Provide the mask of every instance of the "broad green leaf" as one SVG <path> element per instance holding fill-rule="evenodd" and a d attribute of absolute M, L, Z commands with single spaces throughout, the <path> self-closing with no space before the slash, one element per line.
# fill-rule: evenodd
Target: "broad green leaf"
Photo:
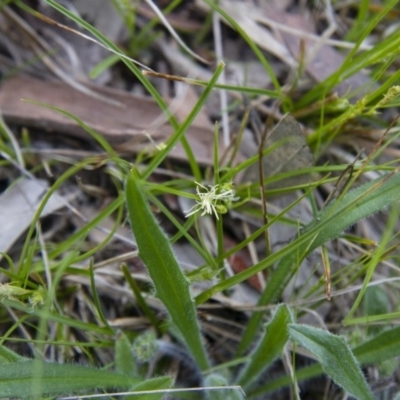
<path fill-rule="evenodd" d="M 170 389 L 172 385 L 172 379 L 167 376 L 165 377 L 160 377 L 154 378 L 150 380 L 142 382 L 135 386 L 134 390 L 135 392 L 146 391 L 160 391 L 160 393 L 145 393 L 139 395 L 141 396 L 135 395 L 129 395 L 123 398 L 126 400 L 161 400 L 164 395 L 162 391 L 166 389 Z"/>
<path fill-rule="evenodd" d="M 249 361 L 244 367 L 238 380 L 238 384 L 246 388 L 260 376 L 265 370 L 281 353 L 285 345 L 289 338 L 288 324 L 293 322 L 293 318 L 290 309 L 285 305 L 279 305 L 269 322 L 265 326 L 265 331 L 260 341 L 254 348 Z"/>
<path fill-rule="evenodd" d="M 134 171 L 128 175 L 126 187 L 126 199 L 131 225 L 138 247 L 140 256 L 147 268 L 156 290 L 156 295 L 163 303 L 168 311 L 172 321 L 201 369 L 209 368 L 209 362 L 203 344 L 193 299 L 190 293 L 189 284 L 174 256 L 169 240 L 162 231 L 151 211 L 142 189 L 143 182 L 140 182 Z"/>
<path fill-rule="evenodd" d="M 57 395 L 68 394 L 83 390 L 93 390 L 111 388 L 126 389 L 131 388 L 140 382 L 137 379 L 98 369 L 76 365 L 65 364 L 49 363 L 38 360 L 31 360 L 27 361 L 0 364 L 0 392 L 2 398 L 9 397 L 25 398 L 36 395 Z"/>
<path fill-rule="evenodd" d="M 121 334 L 117 339 L 115 345 L 115 361 L 116 371 L 121 374 L 128 376 L 135 376 L 136 371 L 136 367 L 133 356 L 132 351 L 132 346 L 125 334 Z"/>
<path fill-rule="evenodd" d="M 369 364 L 374 364 L 386 361 L 394 358 L 400 356 L 400 327 L 396 327 L 381 333 L 370 340 L 352 349 L 353 354 L 362 365 Z M 254 396 L 278 390 L 290 384 L 291 382 L 291 377 L 285 376 L 273 380 L 247 394 Z M 313 365 L 296 370 L 296 377 L 299 382 L 322 374 L 322 367 L 318 364 Z"/>
<path fill-rule="evenodd" d="M 244 400 L 244 394 L 241 390 L 237 389 L 223 389 L 224 386 L 229 386 L 229 382 L 222 374 L 216 373 L 212 373 L 205 378 L 204 387 L 219 387 L 222 389 L 208 390 L 206 392 L 206 400 Z"/>
<path fill-rule="evenodd" d="M 330 376 L 336 384 L 343 388 L 349 394 L 359 399 L 365 400 L 374 399 L 374 397 L 368 386 L 357 361 L 343 337 L 335 335 L 321 329 L 305 325 L 295 324 L 289 324 L 289 331 L 291 338 L 309 351 L 317 358 L 326 374 Z"/>

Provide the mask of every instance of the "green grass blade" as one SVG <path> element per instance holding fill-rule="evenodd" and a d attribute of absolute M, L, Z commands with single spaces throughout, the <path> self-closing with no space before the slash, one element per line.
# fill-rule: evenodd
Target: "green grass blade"
<path fill-rule="evenodd" d="M 19 355 L 6 347 L 2 345 L 0 347 L 0 364 L 17 362 L 27 360 L 26 358 Z"/>
<path fill-rule="evenodd" d="M 101 61 L 96 65 L 93 67 L 89 74 L 90 79 L 95 79 L 100 75 L 106 70 L 111 67 L 115 64 L 120 61 L 120 57 L 116 54 L 112 54 Z"/>
<path fill-rule="evenodd" d="M 186 131 L 192 124 L 197 115 L 205 103 L 212 90 L 213 90 L 217 81 L 225 66 L 224 62 L 220 62 L 217 67 L 213 75 L 208 84 L 200 96 L 198 100 L 185 120 L 176 131 L 168 140 L 164 149 L 157 154 L 149 164 L 146 170 L 143 174 L 143 178 L 147 178 L 157 167 L 165 158 L 177 143 L 183 138 Z M 199 179 L 201 176 L 200 172 L 198 172 L 194 175 L 196 179 Z M 189 161 L 194 160 L 194 156 L 189 157 Z"/>
<path fill-rule="evenodd" d="M 289 327 L 290 336 L 303 347 L 308 350 L 317 357 L 323 369 L 335 382 L 338 385 L 351 395 L 362 400 L 375 399 L 368 386 L 357 361 L 343 337 L 335 335 L 321 329 L 299 324 L 291 324 Z"/>
<path fill-rule="evenodd" d="M 157 208 L 159 208 L 172 224 L 177 228 L 179 236 L 183 236 L 202 257 L 206 263 L 217 269 L 217 265 L 215 260 L 212 255 L 207 248 L 201 247 L 189 233 L 190 226 L 190 222 L 188 219 L 182 226 L 177 219 L 162 202 L 151 193 L 149 193 L 148 196 L 150 200 L 154 203 Z M 171 237 L 171 242 L 174 243 L 173 239 Z M 173 237 L 176 238 L 177 234 Z"/>
<path fill-rule="evenodd" d="M 334 87 L 336 85 L 363 68 L 369 67 L 369 62 L 375 53 L 374 48 L 367 52 L 369 60 L 366 60 L 363 54 L 356 56 L 356 53 L 360 45 L 376 26 L 385 16 L 398 2 L 398 0 L 389 0 L 377 15 L 370 20 L 369 24 L 365 27 L 364 31 L 359 33 L 357 43 L 351 50 L 346 57 L 340 68 L 339 68 L 329 77 L 317 85 L 316 85 L 302 98 L 296 102 L 296 107 L 302 108 L 314 101 L 318 101 L 321 97 L 321 93 L 329 93 Z M 379 60 L 374 60 L 382 63 L 382 58 Z"/>
<path fill-rule="evenodd" d="M 75 22 L 76 24 L 89 32 L 112 52 L 120 57 L 120 58 L 139 80 L 157 102 L 163 110 L 168 110 L 167 105 L 157 91 L 146 77 L 145 78 L 139 69 L 129 58 L 124 56 L 124 52 L 103 34 L 87 22 L 60 4 L 53 0 L 45 0 L 47 4 L 55 9 L 69 19 Z M 30 8 L 23 3 L 19 1 L 16 4 L 26 11 L 35 14 L 35 11 Z M 168 116 L 173 118 L 173 125 L 178 126 L 176 121 L 171 114 L 170 112 Z"/>
<path fill-rule="evenodd" d="M 368 22 L 368 12 L 370 4 L 370 0 L 361 0 L 358 5 L 358 11 L 354 23 L 350 29 L 346 36 L 346 40 L 349 41 L 354 41 L 358 40 L 360 33 L 364 28 L 365 27 L 367 22 Z"/>
<path fill-rule="evenodd" d="M 193 300 L 190 293 L 189 284 L 175 258 L 169 241 L 159 226 L 152 213 L 142 188 L 143 182 L 140 182 L 134 171 L 128 175 L 126 186 L 126 200 L 132 229 L 136 239 L 140 256 L 147 268 L 156 290 L 156 295 L 164 304 L 167 309 L 172 321 L 201 369 L 209 368 L 209 362 L 203 345 Z"/>
<path fill-rule="evenodd" d="M 92 292 L 93 299 L 98 316 L 98 317 L 103 324 L 108 327 L 112 330 L 105 315 L 101 306 L 101 303 L 99 293 L 98 294 L 96 283 L 94 270 L 93 265 L 93 259 L 91 259 L 89 265 L 90 280 L 90 284 Z"/>
<path fill-rule="evenodd" d="M 141 293 L 139 286 L 133 278 L 127 266 L 123 265 L 121 269 L 123 273 L 124 277 L 129 285 L 136 300 L 138 307 L 149 320 L 151 324 L 159 335 L 161 331 L 160 327 L 160 323 L 157 318 L 155 314 L 152 310 L 147 304 Z"/>
<path fill-rule="evenodd" d="M 280 354 L 289 338 L 288 324 L 293 322 L 293 317 L 290 309 L 285 305 L 279 305 L 271 319 L 271 321 L 266 324 L 264 333 L 259 343 L 254 348 L 249 361 L 242 371 L 238 380 L 238 384 L 245 388 L 250 386 Z"/>
<path fill-rule="evenodd" d="M 379 334 L 370 340 L 360 345 L 353 349 L 353 353 L 362 364 L 377 363 L 396 357 L 400 356 L 400 327 L 399 326 L 389 329 Z"/>
<path fill-rule="evenodd" d="M 49 252 L 49 259 L 55 259 L 61 254 L 76 246 L 76 243 L 83 240 L 87 236 L 90 231 L 94 229 L 106 218 L 114 213 L 118 209 L 123 205 L 124 200 L 124 196 L 120 195 L 102 210 L 99 214 L 94 217 L 89 221 L 80 229 L 72 234 L 64 241 L 59 244 L 53 251 Z M 83 259 L 80 255 L 73 261 L 76 263 Z M 37 264 L 34 264 L 33 270 L 36 271 Z M 82 270 L 81 270 L 81 272 L 87 272 Z"/>
<path fill-rule="evenodd" d="M 119 163 L 123 163 L 123 160 L 120 158 L 118 156 L 112 147 L 102 135 L 98 133 L 93 129 L 91 128 L 80 119 L 73 114 L 69 112 L 59 108 L 46 103 L 35 101 L 31 99 L 24 99 L 27 103 L 34 104 L 47 109 L 54 111 L 67 117 L 74 121 L 83 129 L 109 154 L 110 158 Z M 129 164 L 125 162 L 125 166 Z"/>
<path fill-rule="evenodd" d="M 60 176 L 48 191 L 39 205 L 33 218 L 24 243 L 23 249 L 21 253 L 19 269 L 18 274 L 23 279 L 28 276 L 28 272 L 31 265 L 30 259 L 34 257 L 29 257 L 28 254 L 34 250 L 34 246 L 32 246 L 30 242 L 35 230 L 36 224 L 39 220 L 42 213 L 46 205 L 50 198 L 56 191 L 67 179 L 76 174 L 87 165 L 92 161 L 89 160 L 85 160 L 78 163 L 70 168 Z"/>
<path fill-rule="evenodd" d="M 385 254 L 387 250 L 387 246 L 389 246 L 393 236 L 393 232 L 395 232 L 397 228 L 398 216 L 398 207 L 394 206 L 388 213 L 388 222 L 387 222 L 381 237 L 380 242 L 378 247 L 371 256 L 369 260 L 365 264 L 367 269 L 365 275 L 364 281 L 362 287 L 352 305 L 350 310 L 345 318 L 343 322 L 344 326 L 350 320 L 360 305 L 362 300 L 365 296 L 368 285 L 371 280 L 376 269 L 381 262 L 385 258 Z"/>
<path fill-rule="evenodd" d="M 51 6 L 71 20 L 75 22 L 84 29 L 88 31 L 111 51 L 117 54 L 120 58 L 136 77 L 149 93 L 159 106 L 166 116 L 174 129 L 178 131 L 179 124 L 172 114 L 164 100 L 151 83 L 142 73 L 140 69 L 130 60 L 123 56 L 123 52 L 111 41 L 103 34 L 88 23 L 55 1 L 51 0 L 46 0 L 46 3 Z M 194 157 L 190 147 L 185 137 L 183 135 L 180 139 L 183 147 L 187 154 L 189 163 L 193 173 L 196 178 L 200 175 L 198 164 L 193 161 Z M 29 12 L 30 8 L 18 1 L 19 6 Z"/>
<path fill-rule="evenodd" d="M 316 219 L 305 228 L 301 236 L 284 248 L 285 252 L 271 276 L 264 291 L 261 296 L 258 305 L 263 306 L 271 303 L 277 300 L 288 283 L 301 260 L 324 243 L 337 237 L 347 228 L 362 219 L 385 208 L 394 202 L 400 199 L 400 192 L 398 188 L 400 184 L 400 173 L 389 174 L 361 186 L 347 193 L 340 199 L 331 203 L 323 209 Z M 257 332 L 263 316 L 263 312 L 255 312 L 249 322 L 238 349 L 239 355 L 249 346 Z M 253 268 L 255 273 L 259 272 L 257 264 L 244 272 L 249 273 Z M 278 251 L 267 259 L 275 259 L 282 251 Z M 287 251 L 288 247 L 291 251 Z"/>
<path fill-rule="evenodd" d="M 325 207 L 313 222 L 307 226 L 304 232 L 317 233 L 317 236 L 310 248 L 309 253 L 326 242 L 339 236 L 344 230 L 358 221 L 374 213 L 379 212 L 400 199 L 400 191 L 398 190 L 400 183 L 400 173 L 394 172 L 381 177 L 362 185 L 355 189 L 348 192 L 341 198 Z"/>
<path fill-rule="evenodd" d="M 24 312 L 25 313 L 38 318 L 43 319 L 57 323 L 63 326 L 67 326 L 78 329 L 83 331 L 109 335 L 115 333 L 107 327 L 101 327 L 93 323 L 84 322 L 74 318 L 70 318 L 44 309 L 32 309 L 31 305 L 26 305 L 20 302 L 15 301 L 11 300 L 4 300 L 1 302 L 5 305 Z"/>
<path fill-rule="evenodd" d="M 204 0 L 206 4 L 207 4 L 217 12 L 224 18 L 228 21 L 231 26 L 236 30 L 247 43 L 254 53 L 256 55 L 271 79 L 272 82 L 278 93 L 281 93 L 281 87 L 273 69 L 262 52 L 258 47 L 248 35 L 240 26 L 236 21 L 223 10 L 218 6 L 216 2 L 209 0 Z"/>

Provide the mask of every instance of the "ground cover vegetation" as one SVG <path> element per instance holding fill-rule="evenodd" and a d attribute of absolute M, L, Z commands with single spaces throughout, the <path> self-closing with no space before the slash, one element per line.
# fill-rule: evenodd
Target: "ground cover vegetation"
<path fill-rule="evenodd" d="M 0 9 L 0 398 L 281 399 L 400 399 L 399 254 L 399 167 L 399 6 L 397 0 L 348 2 L 243 1 L 55 1 L 1 0 Z"/>

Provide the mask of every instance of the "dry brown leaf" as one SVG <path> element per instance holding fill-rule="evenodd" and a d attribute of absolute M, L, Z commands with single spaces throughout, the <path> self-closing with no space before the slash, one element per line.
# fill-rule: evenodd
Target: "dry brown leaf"
<path fill-rule="evenodd" d="M 47 182 L 39 179 L 22 179 L 0 196 L 0 221 L 0 252 L 7 252 L 15 242 L 30 225 L 39 205 L 47 191 L 48 187 Z M 65 206 L 66 201 L 56 194 L 54 194 L 47 203 L 41 215 L 43 216 L 48 215 Z M 0 259 L 3 257 L 0 254 Z"/>
<path fill-rule="evenodd" d="M 269 30 L 258 24 L 255 14 L 260 12 L 260 9 L 247 2 L 246 3 L 237 1 L 225 0 L 221 0 L 218 4 L 226 13 L 232 17 L 235 21 L 247 34 L 254 42 L 267 51 L 291 66 L 295 66 L 295 61 L 294 59 L 286 47 L 276 39 L 274 37 Z M 209 10 L 209 7 L 201 1 L 197 0 L 195 5 L 200 9 L 205 10 Z M 222 19 L 225 22 L 226 24 L 226 20 Z"/>
<path fill-rule="evenodd" d="M 285 11 L 280 7 L 276 7 L 273 2 L 263 2 L 263 7 L 259 7 L 252 3 L 244 3 L 239 1 L 221 0 L 218 5 L 238 23 L 241 27 L 260 48 L 275 56 L 290 67 L 297 68 L 297 64 L 300 58 L 300 42 L 303 38 L 305 45 L 305 60 L 317 45 L 319 50 L 314 54 L 310 62 L 306 63 L 306 71 L 318 82 L 324 81 L 327 77 L 340 68 L 346 56 L 324 42 L 326 40 L 315 34 L 316 29 L 311 18 L 307 13 L 291 14 Z M 369 89 L 373 83 L 366 74 L 359 72 L 348 78 L 335 88 L 341 96 L 367 85 Z M 208 9 L 203 2 L 196 0 L 196 6 L 201 9 Z M 293 32 L 286 31 L 289 27 Z M 276 33 L 271 33 L 270 29 Z M 278 25 L 282 26 L 280 30 Z"/>
<path fill-rule="evenodd" d="M 167 15 L 166 16 L 167 21 L 176 29 L 187 32 L 195 32 L 200 30 L 203 25 L 199 22 L 190 17 L 190 16 L 186 8 L 185 10 L 180 12 L 177 10 Z M 137 13 L 149 19 L 153 19 L 157 17 L 154 11 L 148 4 L 141 2 L 138 6 Z"/>
<path fill-rule="evenodd" d="M 137 152 L 152 145 L 145 134 L 149 134 L 156 143 L 165 142 L 174 131 L 153 99 L 134 95 L 121 91 L 108 88 L 96 87 L 96 91 L 123 104 L 125 108 L 117 107 L 79 92 L 62 82 L 58 81 L 41 81 L 28 76 L 18 75 L 5 81 L 0 88 L 0 107 L 6 122 L 33 127 L 40 128 L 54 135 L 68 134 L 83 138 L 90 139 L 89 134 L 70 118 L 55 111 L 34 104 L 20 101 L 26 99 L 44 103 L 57 107 L 74 115 L 106 138 L 117 150 Z M 213 161 L 212 154 L 213 132 L 209 125 L 199 124 L 194 123 L 186 133 L 186 137 L 196 155 L 197 161 L 202 164 L 210 165 Z M 170 153 L 171 157 L 182 160 L 186 160 L 186 154 L 179 143 Z"/>
<path fill-rule="evenodd" d="M 64 57 L 68 67 L 68 72 L 85 84 L 88 80 L 87 77 L 93 68 L 104 59 L 110 55 L 110 51 L 71 32 L 46 23 L 39 19 L 31 18 L 30 23 L 35 30 L 43 33 L 57 48 L 57 54 L 61 53 L 69 56 L 68 59 Z M 84 1 L 75 1 L 71 2 L 75 12 L 85 20 L 88 21 L 113 43 L 119 43 L 121 38 L 128 32 L 123 20 L 110 0 L 86 0 Z M 43 2 L 38 7 L 38 11 L 50 18 L 81 32 L 85 31 L 52 7 Z M 106 69 L 94 80 L 98 84 L 106 84 L 112 77 L 110 70 Z M 63 40 L 66 45 L 61 45 L 60 40 Z M 72 61 L 71 53 L 73 56 L 74 65 Z"/>
<path fill-rule="evenodd" d="M 263 159 L 263 163 L 264 179 L 278 174 L 310 167 L 314 165 L 314 158 L 306 142 L 306 140 L 300 125 L 293 117 L 287 114 L 274 128 L 268 136 L 265 145 L 265 149 L 277 142 L 281 142 L 281 145 L 268 154 Z M 284 179 L 268 185 L 270 189 L 300 184 L 308 182 L 311 178 L 309 174 L 306 174 Z M 258 153 L 258 147 L 254 141 L 247 140 L 243 140 L 241 149 L 242 155 L 249 158 Z M 254 164 L 245 171 L 242 182 L 259 182 L 258 164 Z"/>
<path fill-rule="evenodd" d="M 300 59 L 301 40 L 304 40 L 305 47 L 306 70 L 313 79 L 317 82 L 321 82 L 339 69 L 345 60 L 345 54 L 339 52 L 331 46 L 323 43 L 325 39 L 321 38 L 321 43 L 292 33 L 281 31 L 280 35 L 283 39 L 292 55 L 296 60 Z M 268 7 L 259 14 L 264 14 L 275 21 L 292 28 L 305 34 L 314 34 L 316 30 L 314 22 L 308 13 L 289 13 L 272 7 Z M 362 87 L 370 86 L 373 84 L 367 75 L 359 72 L 337 85 L 335 89 L 340 96 L 358 89 Z M 262 22 L 262 18 L 258 21 Z"/>

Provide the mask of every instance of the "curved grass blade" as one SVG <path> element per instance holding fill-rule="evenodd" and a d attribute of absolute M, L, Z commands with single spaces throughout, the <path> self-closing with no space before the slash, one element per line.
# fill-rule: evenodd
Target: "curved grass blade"
<path fill-rule="evenodd" d="M 374 49 L 380 46 L 374 46 L 371 50 L 363 52 L 361 55 L 355 55 L 358 49 L 366 37 L 368 37 L 373 29 L 398 2 L 398 0 L 391 0 L 386 3 L 376 15 L 362 31 L 358 33 L 358 39 L 354 47 L 350 50 L 342 64 L 333 74 L 322 82 L 311 89 L 303 98 L 296 102 L 296 107 L 305 107 L 306 104 L 310 104 L 311 102 L 321 98 L 321 92 L 329 93 L 336 84 L 344 80 L 358 71 L 371 65 L 371 58 L 376 57 L 379 61 L 374 62 L 382 62 L 382 60 L 390 55 L 386 51 L 382 54 L 378 55 L 376 50 Z"/>
<path fill-rule="evenodd" d="M 317 357 L 323 369 L 337 384 L 354 397 L 364 400 L 374 399 L 372 392 L 368 386 L 357 361 L 343 337 L 335 335 L 321 329 L 309 326 L 298 324 L 289 324 L 289 330 L 290 336 L 303 347 L 308 350 Z"/>
<path fill-rule="evenodd" d="M 193 108 L 181 125 L 177 128 L 175 133 L 169 138 L 164 149 L 156 154 L 156 155 L 147 167 L 145 172 L 143 173 L 143 177 L 147 178 L 166 157 L 176 144 L 185 137 L 184 134 L 191 125 L 205 103 L 210 94 L 214 88 L 225 66 L 225 65 L 221 60 L 218 65 L 213 75 Z M 192 154 L 187 158 L 193 162 L 194 162 L 196 157 Z M 200 171 L 194 175 L 197 179 L 201 176 Z"/>
<path fill-rule="evenodd" d="M 157 334 L 161 334 L 160 322 L 151 308 L 147 304 L 143 297 L 139 287 L 135 280 L 131 275 L 129 270 L 127 266 L 123 265 L 121 269 L 125 279 L 129 285 L 136 300 L 138 307 L 142 312 L 148 319 L 155 330 L 156 330 Z"/>
<path fill-rule="evenodd" d="M 201 369 L 209 368 L 209 362 L 203 345 L 193 300 L 190 293 L 188 281 L 179 266 L 175 258 L 169 241 L 154 218 L 142 188 L 143 182 L 140 182 L 134 170 L 127 176 L 126 191 L 126 200 L 132 229 L 136 239 L 140 256 L 147 268 L 156 290 L 156 295 L 163 303 L 167 309 L 172 321 Z"/>
<path fill-rule="evenodd" d="M 268 74 L 277 92 L 281 95 L 281 87 L 273 69 L 262 52 L 254 42 L 235 20 L 222 9 L 216 4 L 218 3 L 208 0 L 203 0 L 207 4 L 229 22 L 229 23 L 240 35 L 247 43 L 259 60 Z"/>
<path fill-rule="evenodd" d="M 353 353 L 362 364 L 377 363 L 396 357 L 400 356 L 400 328 L 398 325 L 397 327 L 384 331 L 373 338 L 353 349 Z"/>
<path fill-rule="evenodd" d="M 0 345 L 0 364 L 16 362 L 20 362 L 24 361 L 28 359 L 19 355 L 6 347 L 2 345 Z"/>
<path fill-rule="evenodd" d="M 88 31 L 102 43 L 111 51 L 118 55 L 123 63 L 128 67 L 157 103 L 168 119 L 174 129 L 178 131 L 180 125 L 169 109 L 165 101 L 152 84 L 135 64 L 126 58 L 121 50 L 115 44 L 99 31 L 84 20 L 53 0 L 45 0 L 46 3 L 83 28 Z M 193 152 L 185 136 L 180 137 L 180 141 L 188 157 L 188 161 L 192 170 L 193 174 L 197 179 L 201 176 L 198 164 L 194 160 Z M 28 7 L 19 1 L 18 5 L 22 8 L 30 12 Z"/>
<path fill-rule="evenodd" d="M 306 226 L 302 234 L 284 249 L 290 248 L 291 252 L 285 251 L 276 268 L 271 275 L 266 287 L 260 298 L 258 306 L 264 306 L 277 300 L 300 264 L 301 260 L 324 243 L 337 237 L 347 228 L 362 219 L 385 208 L 394 202 L 400 199 L 400 173 L 394 172 L 367 183 L 347 193 L 341 198 L 331 203 L 321 211 L 315 220 Z M 247 326 L 237 353 L 242 354 L 250 344 L 257 332 L 263 317 L 263 312 L 254 312 Z M 252 268 L 259 272 L 256 264 L 245 272 L 249 273 Z M 281 250 L 266 259 L 278 256 Z"/>
<path fill-rule="evenodd" d="M 72 318 L 58 314 L 49 310 L 36 308 L 32 309 L 31 305 L 26 305 L 20 302 L 12 300 L 5 299 L 2 300 L 2 304 L 13 308 L 21 311 L 31 316 L 35 316 L 39 319 L 42 319 L 55 322 L 63 326 L 67 326 L 85 331 L 89 331 L 99 334 L 111 335 L 115 332 L 106 326 L 102 327 L 97 324 L 84 322 L 75 318 Z M 85 344 L 80 343 L 80 347 Z"/>
<path fill-rule="evenodd" d="M 50 198 L 63 183 L 70 177 L 76 174 L 87 165 L 94 161 L 89 159 L 79 162 L 70 168 L 60 176 L 48 191 L 43 198 L 40 204 L 37 208 L 36 212 L 32 220 L 31 225 L 26 236 L 23 248 L 21 253 L 20 260 L 20 264 L 19 268 L 18 275 L 24 279 L 28 276 L 28 272 L 31 265 L 31 261 L 34 257 L 28 256 L 30 251 L 34 250 L 34 246 L 31 246 L 30 241 L 33 236 L 35 229 L 37 223 L 46 205 Z"/>
<path fill-rule="evenodd" d="M 34 104 L 39 106 L 56 112 L 69 118 L 74 121 L 92 137 L 109 155 L 110 159 L 111 159 L 120 164 L 127 166 L 128 164 L 121 159 L 117 154 L 112 147 L 103 136 L 90 127 L 84 122 L 73 114 L 60 108 L 53 106 L 49 104 L 37 101 L 30 99 L 23 99 L 26 103 Z"/>

